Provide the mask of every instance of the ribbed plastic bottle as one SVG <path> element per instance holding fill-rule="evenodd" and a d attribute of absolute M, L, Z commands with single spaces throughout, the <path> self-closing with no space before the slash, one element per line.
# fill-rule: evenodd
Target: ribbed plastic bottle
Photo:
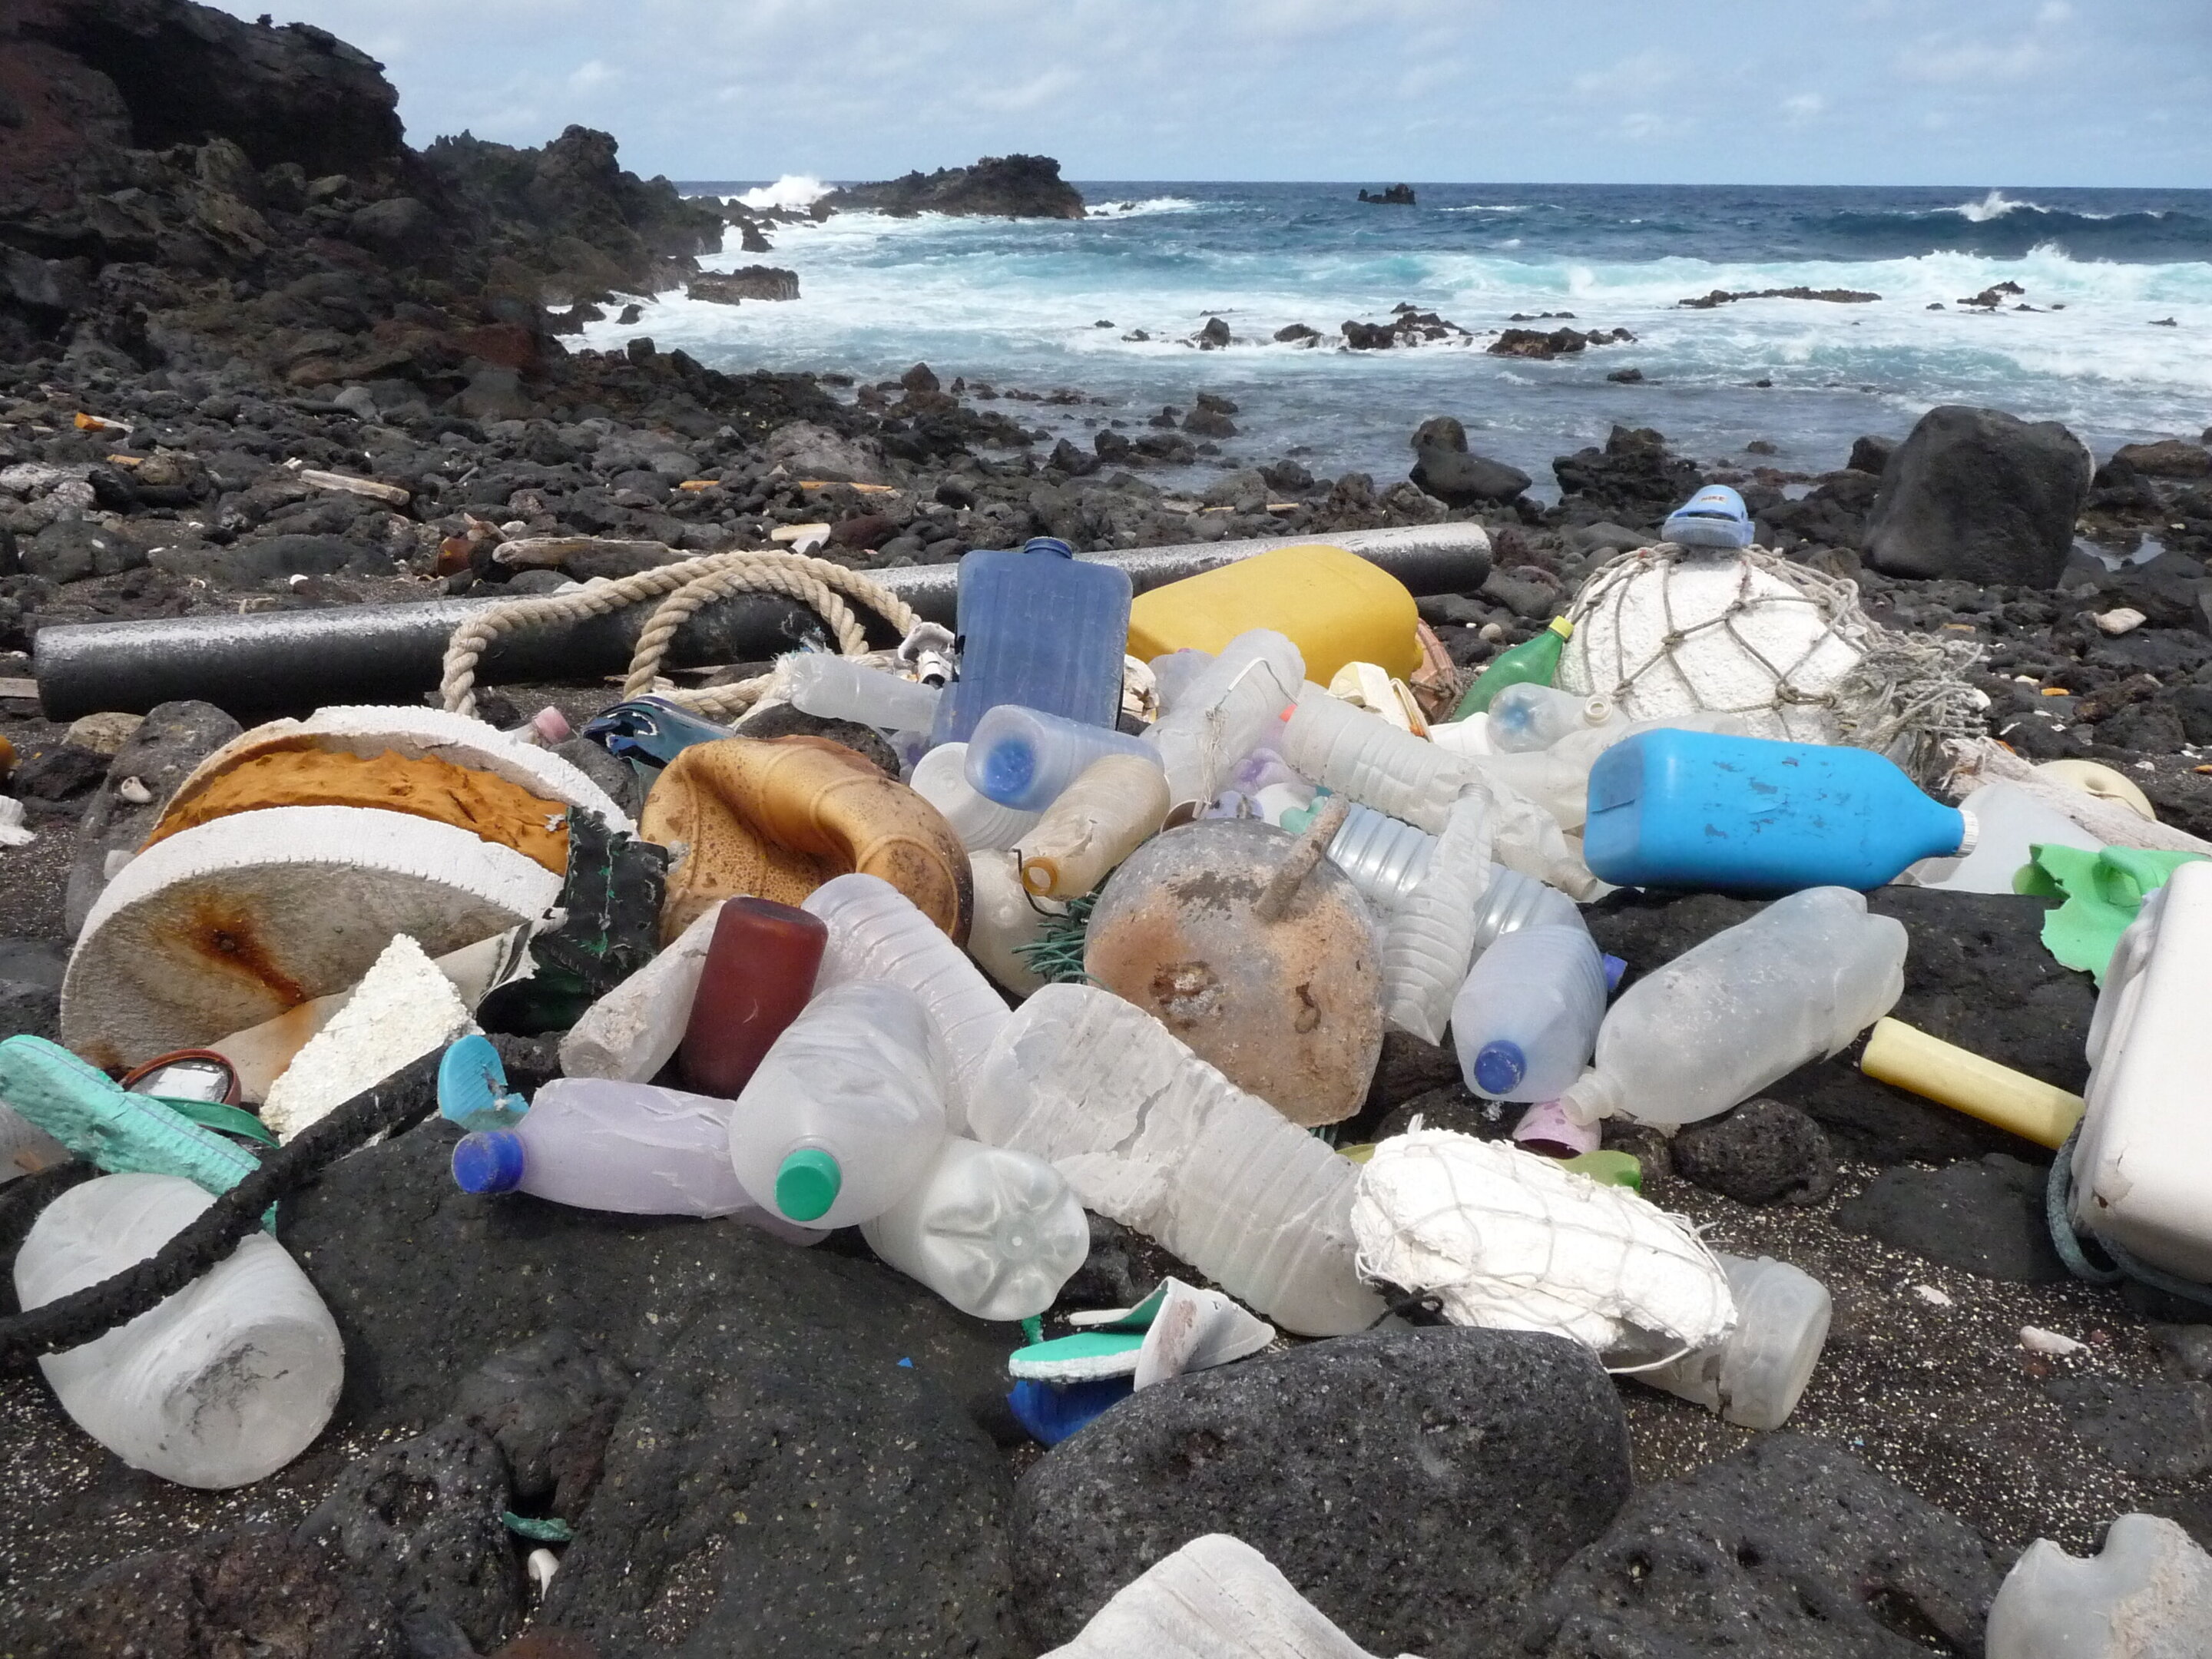
<path fill-rule="evenodd" d="M 1146 840 L 1161 830 L 1170 811 L 1170 789 L 1159 767 L 1149 759 L 1110 753 L 1091 763 L 1054 800 L 1020 843 L 1020 871 L 1024 887 L 1033 896 L 1068 900 L 1081 897 Z"/>
<path fill-rule="evenodd" d="M 1239 635 L 1187 686 L 1179 687 L 1173 706 L 1143 735 L 1160 756 L 1173 808 L 1192 813 L 1214 799 L 1237 764 L 1270 732 L 1285 707 L 1293 702 L 1304 682 L 1304 661 L 1295 643 L 1279 633 L 1261 628 Z"/>
<path fill-rule="evenodd" d="M 1441 830 L 1450 804 L 1470 777 L 1469 762 L 1401 730 L 1376 715 L 1328 695 L 1317 686 L 1304 686 L 1283 732 L 1283 757 L 1307 778 L 1355 801 L 1433 833 Z"/>
<path fill-rule="evenodd" d="M 943 1071 L 924 1006 L 911 992 L 881 981 L 860 981 L 821 993 L 775 1045 L 728 1117 L 728 1152 L 738 1181 L 764 1205 L 790 1221 L 830 1229 L 866 1222 L 890 1209 L 927 1172 L 947 1133 Z"/>
<path fill-rule="evenodd" d="M 1539 924 L 1581 925 L 1580 911 L 1573 898 L 1535 878 L 1493 863 L 1489 884 L 1482 891 L 1474 919 L 1474 951 L 1478 957 L 1499 938 L 1519 928 Z"/>
<path fill-rule="evenodd" d="M 1420 880 L 1389 915 L 1382 963 L 1385 1018 L 1396 1027 L 1431 1043 L 1441 1042 L 1456 991 L 1466 978 L 1473 955 L 1478 900 L 1497 866 L 1491 863 L 1487 799 L 1473 794 L 1455 802 Z"/>
<path fill-rule="evenodd" d="M 968 782 L 965 771 L 969 744 L 953 742 L 932 749 L 915 764 L 909 786 L 936 806 L 969 852 L 1011 850 L 1036 822 L 1040 813 L 1003 805 L 980 793 Z"/>
<path fill-rule="evenodd" d="M 830 933 L 821 920 L 800 909 L 760 897 L 739 895 L 722 903 L 699 976 L 678 1057 L 682 1075 L 691 1090 L 726 1101 L 736 1098 L 778 1035 L 798 1016 L 812 993 Z"/>
<path fill-rule="evenodd" d="M 1066 1180 L 1047 1162 L 1026 1153 L 955 1136 L 946 1138 L 934 1162 L 907 1194 L 882 1215 L 862 1224 L 863 1237 L 885 1262 L 931 1289 L 963 1313 L 993 1322 L 1012 1322 L 1043 1314 L 1087 1257 L 1090 1240 L 1087 1217 Z"/>
<path fill-rule="evenodd" d="M 814 982 L 816 997 L 841 986 L 875 981 L 896 986 L 919 1000 L 950 1068 L 945 1097 L 949 1126 L 956 1133 L 964 1130 L 966 1101 L 995 1035 L 1008 1018 L 1007 1006 L 969 955 L 951 941 L 910 899 L 879 878 L 854 872 L 830 880 L 806 898 L 802 908 L 827 924 L 830 936 L 821 970 Z"/>
<path fill-rule="evenodd" d="M 1158 766 L 1158 754 L 1143 740 L 1104 726 L 1089 726 L 1011 703 L 996 706 L 977 723 L 965 754 L 965 777 L 973 789 L 1001 805 L 1041 813 L 1093 762 L 1114 752 L 1135 756 Z"/>
<path fill-rule="evenodd" d="M 1863 893 L 1828 885 L 1799 890 L 1705 941 L 1629 988 L 1612 1006 L 1600 1030 L 1594 1066 L 1561 1097 L 1563 1108 L 1582 1122 L 1618 1115 L 1656 1126 L 1698 1121 L 1729 1109 L 1806 1062 L 1834 1054 L 1893 1006 L 1901 994 L 1908 935 L 1899 921 L 1868 914 Z"/>
<path fill-rule="evenodd" d="M 128 1464 L 187 1486 L 222 1490 L 260 1480 L 286 1465 L 319 1436 L 334 1410 L 344 1377 L 342 1340 L 327 1308 L 305 1274 L 274 1237 L 254 1231 L 227 1258 L 142 1316 L 86 1343 L 39 1360 L 63 1407 L 80 1428 Z M 15 1258 L 14 1280 L 21 1306 L 31 1310 L 90 1286 L 152 1255 L 210 1206 L 212 1196 L 188 1179 L 161 1174 L 122 1174 L 97 1178 L 64 1193 L 40 1213 Z"/>
<path fill-rule="evenodd" d="M 1487 744 L 1498 754 L 1545 750 L 1571 733 L 1626 722 L 1608 699 L 1600 696 L 1582 696 L 1535 682 L 1523 682 L 1507 686 L 1491 702 L 1485 730 Z"/>
<path fill-rule="evenodd" d="M 1974 845 L 1974 826 L 1968 817 L 1926 796 L 1892 761 L 1866 750 L 1670 729 L 1644 731 L 1607 749 L 1589 770 L 1583 857 L 1595 874 L 1613 884 L 1768 894 L 1831 884 L 1865 890 L 1888 882 L 1923 858 L 1962 856 Z"/>
<path fill-rule="evenodd" d="M 1328 856 L 1380 914 L 1394 909 L 1420 881 L 1430 866 L 1437 837 L 1374 809 L 1353 804 L 1328 849 Z M 1310 824 L 1325 797 L 1318 797 L 1310 806 L 1285 815 L 1279 826 L 1299 834 Z"/>
<path fill-rule="evenodd" d="M 1579 920 L 1571 925 L 1538 925 L 1516 930 L 1500 938 L 1480 955 L 1451 1002 L 1451 1029 L 1462 1077 L 1468 1089 L 1484 1097 L 1526 1103 L 1556 1099 L 1583 1074 L 1605 1013 L 1607 980 L 1601 954 Z"/>
<path fill-rule="evenodd" d="M 933 726 L 941 690 L 860 662 L 820 652 L 799 653 L 783 659 L 790 701 L 802 711 L 818 717 L 853 721 L 888 731 L 927 732 Z"/>
<path fill-rule="evenodd" d="M 1358 1168 L 1196 1057 L 1146 1012 L 1094 987 L 1055 983 L 1030 996 L 997 1038 L 974 1106 L 973 1131 L 988 1142 L 1027 1152 L 1056 1164 L 1086 1206 L 1147 1234 L 1274 1322 L 1306 1336 L 1347 1334 L 1372 1324 L 1384 1307 L 1358 1276 L 1349 1215 Z"/>
<path fill-rule="evenodd" d="M 1717 1253 L 1737 1307 L 1736 1324 L 1724 1340 L 1657 1370 L 1636 1372 L 1638 1380 L 1716 1411 L 1728 1422 L 1756 1431 L 1780 1428 L 1802 1396 L 1823 1350 L 1831 1320 L 1832 1301 L 1825 1285 L 1795 1267 L 1768 1257 L 1752 1259 Z"/>
<path fill-rule="evenodd" d="M 467 1134 L 454 1146 L 450 1164 L 456 1184 L 467 1192 L 492 1195 L 516 1191 L 573 1207 L 629 1214 L 738 1217 L 760 1224 L 770 1218 L 735 1176 L 727 1157 L 730 1101 L 637 1083 L 562 1077 L 538 1089 L 527 1112 L 511 1128 Z"/>
<path fill-rule="evenodd" d="M 939 702 L 933 741 L 966 741 L 988 710 L 1009 702 L 1110 731 L 1120 708 L 1133 587 L 1128 574 L 1115 566 L 1078 561 L 1067 542 L 1036 537 L 1019 551 L 975 550 L 961 558 L 957 572 L 958 675 Z"/>

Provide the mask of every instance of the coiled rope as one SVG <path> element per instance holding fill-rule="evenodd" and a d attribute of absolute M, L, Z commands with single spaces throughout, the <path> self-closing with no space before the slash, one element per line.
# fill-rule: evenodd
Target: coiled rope
<path fill-rule="evenodd" d="M 671 641 L 678 630 L 706 605 L 744 592 L 772 593 L 808 606 L 824 620 L 844 656 L 860 656 L 869 651 L 863 627 L 846 601 L 850 599 L 874 611 L 904 637 L 921 622 L 911 607 L 880 583 L 832 562 L 795 554 L 770 551 L 739 551 L 704 556 L 613 579 L 595 579 L 574 592 L 519 599 L 489 607 L 454 629 L 443 658 L 440 696 L 444 709 L 474 715 L 476 672 L 484 653 L 502 635 L 531 628 L 604 617 L 653 599 L 659 601 L 640 636 L 625 674 L 625 698 L 653 690 Z M 763 676 L 730 685 L 660 693 L 676 704 L 710 716 L 736 714 L 760 699 L 771 678 Z"/>

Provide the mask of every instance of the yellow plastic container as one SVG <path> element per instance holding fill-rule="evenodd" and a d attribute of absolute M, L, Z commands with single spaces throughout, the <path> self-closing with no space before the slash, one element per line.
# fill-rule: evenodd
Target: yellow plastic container
<path fill-rule="evenodd" d="M 2083 1098 L 1942 1041 L 1893 1018 L 1875 1023 L 1861 1060 L 1864 1074 L 1969 1115 L 2054 1151 L 2062 1146 L 2085 1110 Z"/>
<path fill-rule="evenodd" d="M 1304 658 L 1306 678 L 1325 686 L 1349 661 L 1373 662 L 1402 679 L 1419 667 L 1423 659 L 1416 635 L 1418 617 L 1413 597 L 1399 580 L 1370 562 L 1337 546 L 1315 544 L 1279 549 L 1144 592 L 1132 603 L 1128 651 L 1142 660 L 1187 648 L 1218 653 L 1237 635 L 1254 629 L 1274 629 L 1295 642 Z"/>

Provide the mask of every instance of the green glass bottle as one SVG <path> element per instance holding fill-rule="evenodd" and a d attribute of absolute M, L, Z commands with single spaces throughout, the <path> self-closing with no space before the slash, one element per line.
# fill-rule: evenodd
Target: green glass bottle
<path fill-rule="evenodd" d="M 1565 617 L 1553 618 L 1546 629 L 1529 641 L 1499 653 L 1485 669 L 1461 699 L 1452 718 L 1461 720 L 1486 710 L 1497 695 L 1510 685 L 1527 682 L 1551 686 L 1572 625 Z"/>

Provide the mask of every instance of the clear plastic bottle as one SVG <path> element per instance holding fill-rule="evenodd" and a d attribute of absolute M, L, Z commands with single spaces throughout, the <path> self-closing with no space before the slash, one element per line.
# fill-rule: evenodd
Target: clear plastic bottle
<path fill-rule="evenodd" d="M 1036 822 L 1041 814 L 1002 805 L 981 793 L 969 783 L 965 773 L 969 744 L 956 742 L 933 748 L 915 764 L 909 785 L 938 809 L 969 852 L 1010 850 Z"/>
<path fill-rule="evenodd" d="M 1349 1216 L 1358 1168 L 1200 1060 L 1146 1012 L 1096 987 L 1054 983 L 1033 994 L 996 1039 L 974 1108 L 974 1132 L 992 1144 L 1015 1147 L 1055 1164 L 1086 1206 L 1146 1233 L 1271 1320 L 1302 1335 L 1338 1335 L 1366 1328 L 1384 1312 L 1381 1300 L 1359 1280 Z"/>
<path fill-rule="evenodd" d="M 1581 925 L 1580 911 L 1573 898 L 1534 878 L 1493 863 L 1489 885 L 1483 890 L 1474 917 L 1474 950 L 1478 957 L 1500 937 L 1521 927 L 1540 924 Z"/>
<path fill-rule="evenodd" d="M 2038 1539 L 2022 1553 L 2000 1587 L 1989 1611 L 1984 1659 L 2201 1659 L 2212 1651 L 2212 1560 L 2180 1524 L 2162 1516 L 2129 1512 L 2113 1520 L 2096 1556 L 2075 1559 L 2051 1540 Z"/>
<path fill-rule="evenodd" d="M 888 731 L 927 732 L 933 724 L 942 691 L 860 662 L 820 652 L 806 652 L 785 658 L 783 664 L 790 701 L 803 712 L 823 718 L 853 721 Z"/>
<path fill-rule="evenodd" d="M 1487 1098 L 1526 1102 L 1555 1100 L 1580 1076 L 1591 1054 L 1605 1011 L 1607 981 L 1601 954 L 1579 920 L 1571 925 L 1540 924 L 1506 933 L 1480 955 L 1451 1002 L 1451 1030 L 1463 1079 L 1469 1090 Z"/>
<path fill-rule="evenodd" d="M 1215 798 L 1235 767 L 1264 739 L 1304 684 L 1304 662 L 1296 645 L 1283 635 L 1259 628 L 1237 635 L 1189 684 L 1178 688 L 1173 707 L 1144 734 L 1161 758 L 1173 807 L 1194 812 Z"/>
<path fill-rule="evenodd" d="M 862 1224 L 863 1237 L 885 1262 L 931 1289 L 963 1313 L 989 1321 L 1012 1322 L 1042 1314 L 1088 1256 L 1090 1227 L 1081 1205 L 1065 1178 L 1048 1164 L 1028 1153 L 948 1136 L 931 1167 L 890 1210 Z"/>
<path fill-rule="evenodd" d="M 965 765 L 966 781 L 981 794 L 1003 805 L 1041 812 L 1092 763 L 1109 753 L 1131 754 L 1158 765 L 1158 757 L 1145 741 L 1108 727 L 1088 726 L 1015 704 L 1000 704 L 978 721 L 968 746 Z"/>
<path fill-rule="evenodd" d="M 1802 1396 L 1823 1350 L 1832 1316 L 1832 1298 L 1823 1285 L 1794 1266 L 1767 1257 L 1751 1259 L 1717 1253 L 1737 1308 L 1736 1323 L 1726 1340 L 1658 1370 L 1636 1372 L 1640 1381 L 1716 1411 L 1729 1423 L 1765 1431 L 1782 1426 Z"/>
<path fill-rule="evenodd" d="M 1582 696 L 1539 683 L 1523 682 L 1508 685 L 1494 697 L 1487 712 L 1486 742 L 1498 754 L 1545 750 L 1572 732 L 1625 722 L 1608 699 L 1596 696 Z"/>
<path fill-rule="evenodd" d="M 1163 716 L 1174 712 L 1188 692 L 1215 659 L 1212 653 L 1188 647 L 1156 656 L 1146 664 L 1154 675 L 1157 700 Z"/>
<path fill-rule="evenodd" d="M 967 740 L 987 711 L 1001 704 L 1016 704 L 1110 731 L 1120 707 L 1125 654 L 1128 648 L 1133 583 L 1127 573 L 1114 565 L 1077 560 L 1069 544 L 1054 538 L 1033 538 L 1020 550 L 977 550 L 963 557 L 957 569 L 957 629 L 959 642 L 958 675 L 940 701 L 933 735 L 937 743 Z"/>
<path fill-rule="evenodd" d="M 1470 763 L 1308 684 L 1303 690 L 1282 736 L 1283 757 L 1307 778 L 1355 801 L 1432 832 L 1441 831 L 1448 808 L 1471 776 Z"/>
<path fill-rule="evenodd" d="M 1580 1121 L 1621 1115 L 1656 1126 L 1698 1121 L 1729 1109 L 1808 1061 L 1833 1054 L 1893 1006 L 1902 992 L 1907 934 L 1899 921 L 1868 914 L 1864 894 L 1838 886 L 1800 890 L 1694 947 L 1631 987 L 1614 1004 L 1600 1030 L 1594 1066 L 1562 1097 L 1563 1107 Z"/>
<path fill-rule="evenodd" d="M 1328 856 L 1380 914 L 1392 910 L 1419 884 L 1429 869 L 1438 838 L 1425 830 L 1364 805 L 1353 805 L 1328 850 Z M 1297 832 L 1310 822 L 1315 810 L 1310 806 L 1302 814 L 1293 814 L 1282 826 Z"/>
<path fill-rule="evenodd" d="M 1496 867 L 1492 862 L 1486 799 L 1472 794 L 1455 802 L 1442 836 L 1433 841 L 1433 855 L 1423 860 L 1425 872 L 1389 916 L 1382 961 L 1385 1017 L 1390 1023 L 1430 1043 L 1441 1042 L 1455 992 L 1466 977 L 1473 956 L 1477 902 Z"/>
<path fill-rule="evenodd" d="M 1963 856 L 1923 859 L 1899 875 L 1899 882 L 1950 891 L 2011 894 L 2015 873 L 2031 860 L 2033 844 L 2053 844 L 2094 851 L 2105 845 L 2097 837 L 2017 785 L 1999 781 L 1979 786 L 1959 804 L 1977 825 L 1978 834 L 1971 852 Z"/>
<path fill-rule="evenodd" d="M 815 996 L 840 986 L 872 981 L 897 986 L 920 1000 L 950 1067 L 945 1099 L 949 1127 L 960 1133 L 965 1124 L 965 1102 L 996 1033 L 1008 1018 L 1008 1008 L 969 956 L 955 945 L 904 895 L 879 878 L 854 872 L 823 884 L 805 900 L 801 909 L 828 924 L 829 939 L 822 966 L 814 981 Z"/>
<path fill-rule="evenodd" d="M 187 1486 L 220 1490 L 260 1480 L 288 1464 L 320 1433 L 335 1407 L 344 1376 L 342 1340 L 328 1310 L 306 1275 L 276 1240 L 257 1230 L 243 1239 L 232 1255 L 144 1314 L 90 1341 L 39 1361 L 64 1408 L 82 1429 L 128 1464 Z M 214 1202 L 210 1194 L 178 1176 L 125 1173 L 98 1178 L 65 1192 L 40 1214 L 15 1258 L 14 1281 L 21 1305 L 29 1310 L 91 1285 L 152 1255 Z"/>
<path fill-rule="evenodd" d="M 1170 787 L 1158 766 L 1146 758 L 1110 753 L 1091 763 L 1055 799 L 1019 844 L 1021 877 L 1026 890 L 1038 896 L 1069 900 L 1080 897 L 1163 826 L 1170 810 Z"/>
<path fill-rule="evenodd" d="M 890 1209 L 923 1176 L 947 1133 L 943 1070 L 923 1004 L 910 991 L 877 981 L 842 985 L 821 994 L 777 1042 L 728 1116 L 728 1155 L 740 1182 L 763 1203 L 791 1221 L 831 1229 L 867 1221 Z"/>

